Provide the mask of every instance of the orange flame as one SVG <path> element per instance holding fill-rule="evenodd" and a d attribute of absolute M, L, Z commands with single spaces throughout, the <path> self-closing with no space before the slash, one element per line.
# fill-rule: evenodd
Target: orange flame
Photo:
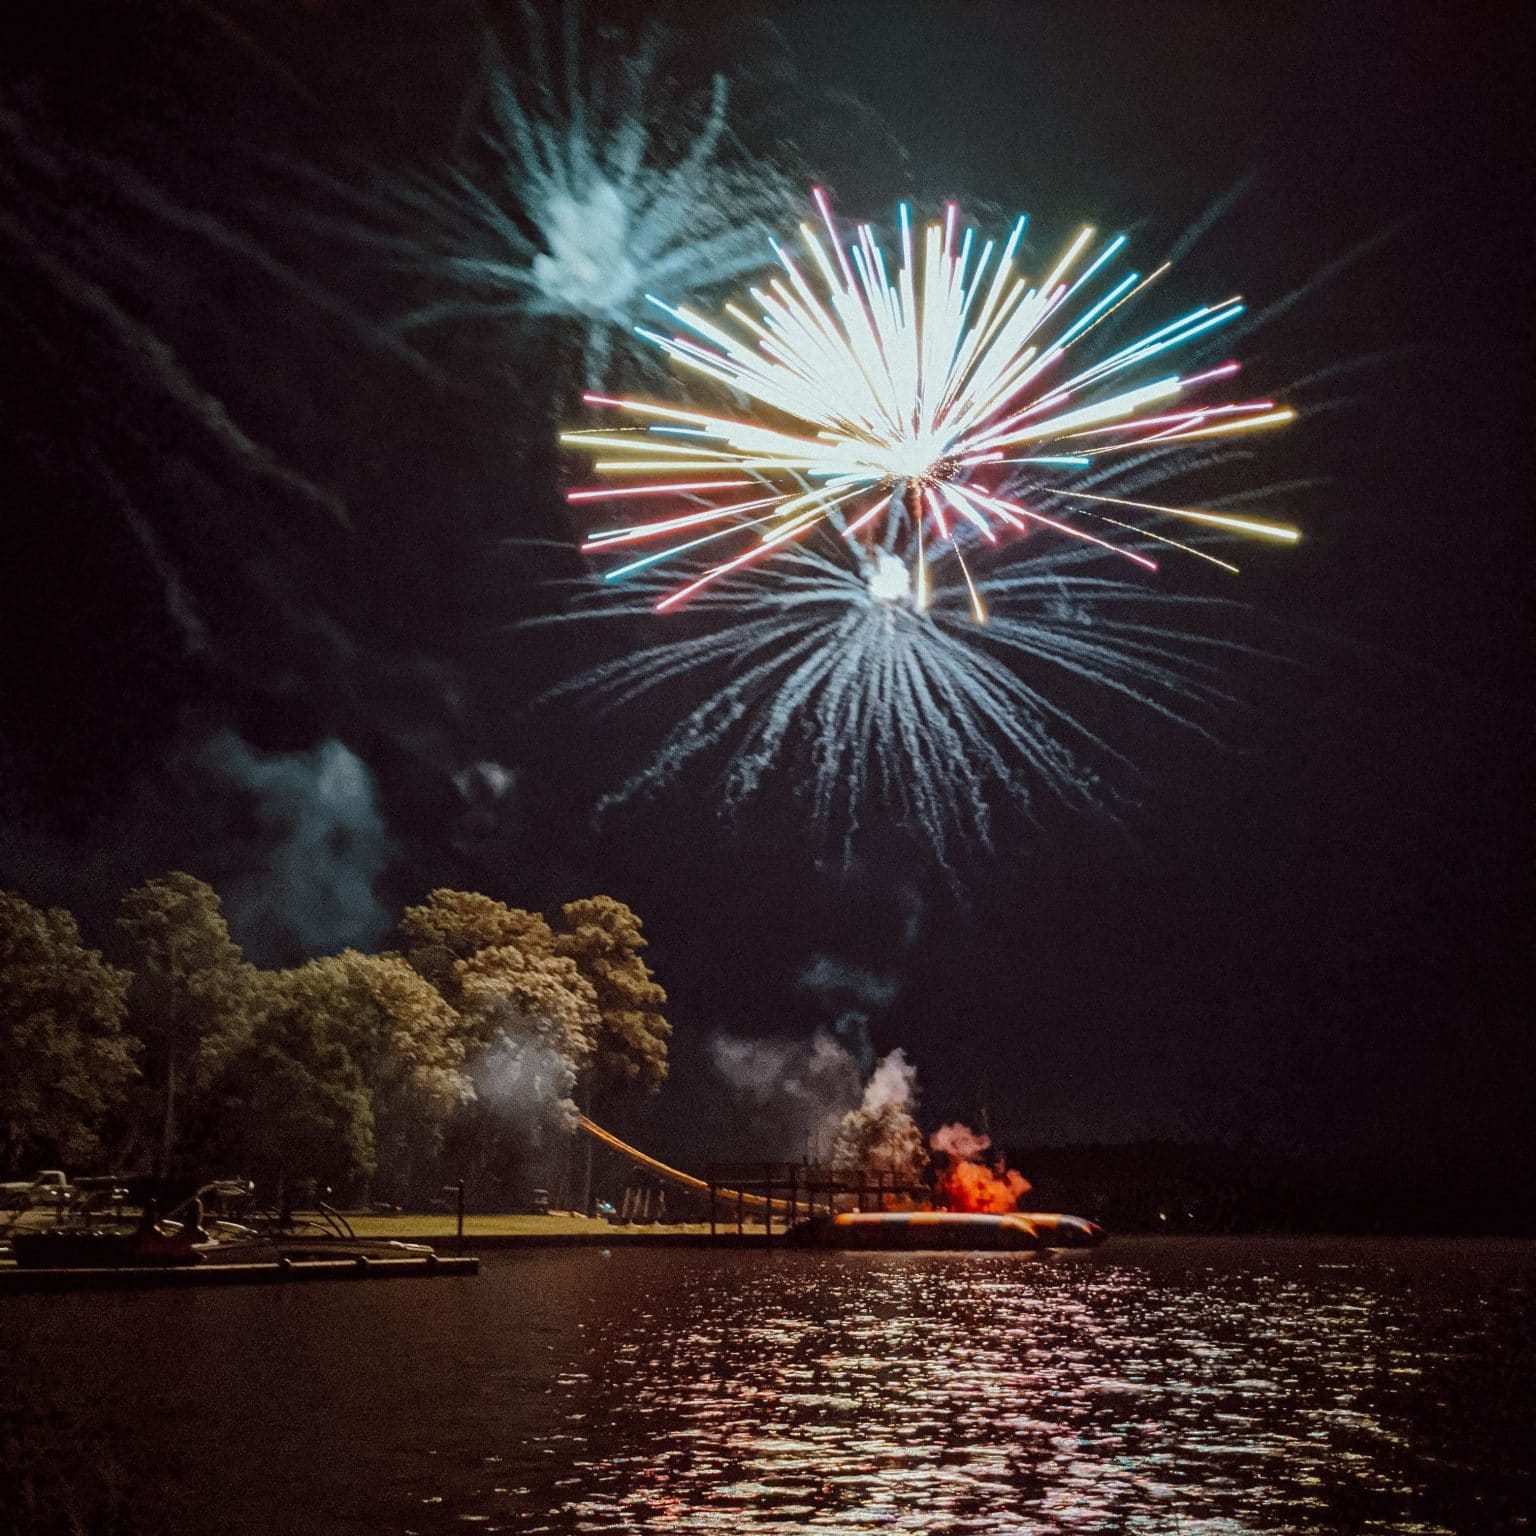
<path fill-rule="evenodd" d="M 935 1190 L 936 1202 L 941 1208 L 964 1212 L 1005 1213 L 1015 1210 L 1019 1201 L 1031 1188 L 1029 1181 L 1016 1171 L 1008 1168 L 1000 1158 L 987 1162 L 980 1160 L 990 1147 L 990 1138 L 957 1122 L 942 1127 L 930 1137 L 930 1146 L 944 1161 L 937 1178 Z"/>

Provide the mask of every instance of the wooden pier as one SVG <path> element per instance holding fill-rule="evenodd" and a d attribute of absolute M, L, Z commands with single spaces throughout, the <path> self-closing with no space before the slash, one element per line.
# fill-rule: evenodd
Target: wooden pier
<path fill-rule="evenodd" d="M 781 1235 L 800 1220 L 837 1210 L 881 1210 L 900 1197 L 926 1199 L 930 1192 L 925 1185 L 907 1180 L 890 1170 L 873 1167 L 845 1169 L 804 1162 L 718 1162 L 707 1165 L 704 1182 L 708 1191 L 710 1235 L 718 1236 L 723 1203 L 727 1225 L 733 1217 L 736 1236 L 744 1239 L 751 1226 L 760 1224 L 762 1243 L 772 1246 L 775 1217 L 782 1219 Z"/>
<path fill-rule="evenodd" d="M 478 1274 L 479 1258 L 434 1255 L 379 1258 L 362 1257 L 280 1260 L 276 1262 L 103 1268 L 25 1268 L 11 1265 L 0 1269 L 0 1296 L 22 1293 L 65 1293 L 82 1291 L 161 1289 L 254 1284 L 280 1284 L 322 1281 L 350 1281 L 467 1276 Z"/>

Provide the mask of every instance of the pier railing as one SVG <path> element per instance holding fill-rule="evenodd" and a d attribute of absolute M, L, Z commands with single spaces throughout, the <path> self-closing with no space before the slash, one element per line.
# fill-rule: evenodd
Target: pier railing
<path fill-rule="evenodd" d="M 764 1241 L 772 1244 L 775 1216 L 782 1218 L 785 1231 L 803 1218 L 839 1210 L 883 1210 L 900 1201 L 927 1198 L 928 1188 L 893 1170 L 874 1166 L 849 1168 L 803 1162 L 718 1162 L 707 1165 L 705 1182 L 708 1189 L 711 1234 L 718 1232 L 723 1201 L 728 1222 L 733 1213 L 737 1234 L 746 1233 L 746 1206 L 752 1204 L 761 1223 Z"/>
<path fill-rule="evenodd" d="M 754 1227 L 760 1225 L 765 1242 L 772 1243 L 776 1219 L 785 1231 L 802 1218 L 838 1210 L 879 1210 L 902 1200 L 921 1201 L 931 1195 L 928 1187 L 889 1169 L 871 1165 L 851 1169 L 816 1163 L 762 1161 L 709 1163 L 702 1178 L 666 1164 L 636 1148 L 583 1115 L 577 1123 L 586 1134 L 655 1175 L 708 1197 L 710 1234 L 717 1234 L 721 1225 L 734 1225 L 738 1234 L 745 1235 L 750 1210 Z"/>

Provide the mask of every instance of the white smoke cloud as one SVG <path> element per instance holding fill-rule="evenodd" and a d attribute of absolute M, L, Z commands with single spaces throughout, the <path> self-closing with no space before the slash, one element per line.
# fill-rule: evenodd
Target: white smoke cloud
<path fill-rule="evenodd" d="M 460 795 L 469 802 L 499 801 L 515 788 L 519 771 L 490 760 L 481 760 L 453 774 L 453 782 Z"/>
<path fill-rule="evenodd" d="M 824 1030 L 818 1030 L 809 1040 L 747 1039 L 718 1033 L 708 1042 L 713 1068 L 728 1086 L 749 1124 L 749 1136 L 771 1155 L 799 1158 L 827 1149 L 844 1114 L 860 1102 L 865 1074 L 854 1054 Z"/>
<path fill-rule="evenodd" d="M 748 1125 L 748 1136 L 770 1155 L 821 1160 L 828 1157 L 849 1113 L 860 1112 L 871 1120 L 888 1120 L 897 1111 L 909 1115 L 916 1101 L 916 1071 L 901 1048 L 894 1049 L 869 1068 L 826 1030 L 817 1030 L 809 1040 L 747 1039 L 718 1033 L 708 1044 L 714 1070 L 726 1083 Z"/>
<path fill-rule="evenodd" d="M 825 953 L 817 953 L 812 956 L 799 973 L 798 984 L 802 989 L 826 998 L 830 1001 L 857 1004 L 864 1008 L 877 1010 L 889 1007 L 898 993 L 900 984 L 898 978 L 847 963 Z"/>
<path fill-rule="evenodd" d="M 829 1030 L 836 1041 L 852 1053 L 862 1073 L 868 1073 L 874 1065 L 875 1055 L 869 1029 L 872 1013 L 887 1009 L 895 999 L 900 989 L 900 978 L 846 962 L 830 954 L 817 952 L 803 965 L 796 979 L 798 988 L 815 996 L 829 1011 L 838 1010 Z"/>
<path fill-rule="evenodd" d="M 916 1069 L 906 1058 L 904 1049 L 897 1047 L 879 1061 L 864 1088 L 860 1108 L 869 1113 L 877 1113 L 888 1108 L 900 1108 L 910 1111 L 916 1101 Z"/>
<path fill-rule="evenodd" d="M 574 1131 L 577 1111 L 573 1098 L 576 1076 L 573 1065 L 565 1055 L 547 1042 L 498 1031 L 491 1043 L 470 1066 L 470 1076 L 477 1100 L 503 1118 L 512 1128 L 536 1143 L 547 1130 Z"/>
<path fill-rule="evenodd" d="M 235 934 L 256 959 L 288 959 L 296 953 L 330 953 L 348 946 L 369 946 L 388 928 L 389 916 L 374 895 L 374 885 L 390 861 L 392 845 L 376 802 L 374 783 L 366 764 L 341 742 L 330 738 L 309 752 L 261 755 L 228 728 L 209 738 L 198 754 L 198 766 L 223 785 L 245 792 L 254 833 L 240 840 L 245 846 L 222 853 L 222 861 L 239 866 L 231 876 L 217 881 Z"/>
<path fill-rule="evenodd" d="M 898 1172 L 911 1181 L 920 1178 L 926 1161 L 924 1141 L 913 1116 L 916 1100 L 916 1074 L 901 1048 L 895 1048 L 877 1063 L 864 1087 L 859 1105 L 841 1118 L 833 1143 L 833 1163 L 848 1169 L 878 1167 Z"/>

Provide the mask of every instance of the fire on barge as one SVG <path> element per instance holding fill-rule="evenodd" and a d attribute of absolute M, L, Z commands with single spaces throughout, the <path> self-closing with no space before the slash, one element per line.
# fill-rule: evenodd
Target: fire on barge
<path fill-rule="evenodd" d="M 775 1219 L 784 1222 L 778 1237 L 792 1247 L 811 1250 L 978 1251 L 1038 1251 L 1044 1249 L 1095 1247 L 1105 1239 L 1105 1229 L 1087 1218 L 1055 1212 L 984 1212 L 927 1208 L 889 1209 L 897 1201 L 911 1207 L 933 1197 L 928 1184 L 907 1182 L 880 1168 L 852 1170 L 773 1162 L 712 1163 L 702 1179 L 656 1160 L 583 1116 L 578 1123 L 588 1135 L 652 1173 L 707 1197 L 712 1238 L 732 1213 L 738 1239 L 747 1236 L 749 1211 L 766 1245 L 775 1242 Z"/>

